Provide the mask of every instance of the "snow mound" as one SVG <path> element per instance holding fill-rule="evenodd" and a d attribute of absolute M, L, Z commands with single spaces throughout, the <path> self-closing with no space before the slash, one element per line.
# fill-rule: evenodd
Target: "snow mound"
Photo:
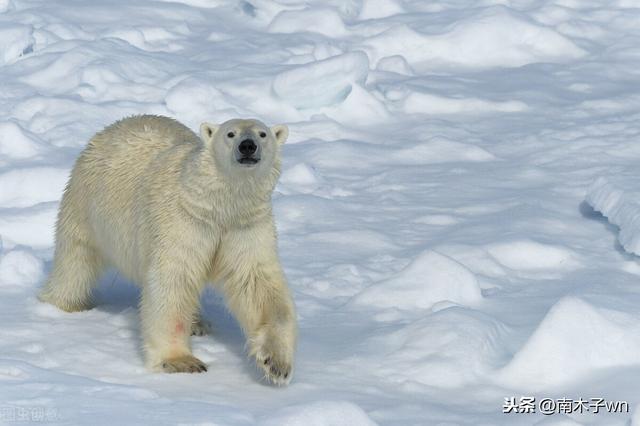
<path fill-rule="evenodd" d="M 35 42 L 33 35 L 33 27 L 29 25 L 8 24 L 1 23 L 0 26 L 0 66 L 6 64 L 13 62 L 25 54 L 33 50 L 33 46 Z M 4 7 L 0 1 L 0 13 Z M 9 9 L 10 4 L 5 6 L 5 10 Z"/>
<path fill-rule="evenodd" d="M 69 170 L 46 167 L 38 167 L 36 168 L 13 169 L 0 175 L 0 207 L 14 207 L 21 208 L 31 206 L 43 202 L 56 201 L 60 199 L 69 175 Z"/>
<path fill-rule="evenodd" d="M 40 259 L 36 257 L 29 251 L 22 249 L 15 249 L 5 253 L 0 259 L 0 287 L 9 286 L 19 286 L 23 288 L 29 286 L 39 283 L 45 277 L 43 272 L 44 264 Z"/>
<path fill-rule="evenodd" d="M 83 50 L 79 48 L 74 48 L 59 55 L 49 54 L 45 55 L 42 60 L 47 59 L 51 62 L 46 66 L 28 73 L 21 77 L 21 80 L 35 88 L 43 91 L 48 90 L 58 93 L 65 93 L 71 91 L 77 87 L 81 81 L 80 76 L 83 68 L 91 62 L 95 54 Z"/>
<path fill-rule="evenodd" d="M 354 83 L 363 83 L 369 73 L 369 62 L 367 56 L 362 52 L 352 52 L 336 56 L 323 60 L 299 66 L 281 73 L 274 78 L 272 85 L 273 92 L 280 98 L 285 100 L 292 105 L 298 108 L 310 108 L 328 106 L 344 101 L 350 93 Z"/>
<path fill-rule="evenodd" d="M 171 88 L 166 95 L 165 102 L 167 109 L 176 116 L 188 123 L 194 125 L 198 125 L 202 122 L 207 120 L 211 117 L 218 116 L 218 111 L 233 107 L 225 101 L 225 96 L 209 81 L 205 81 L 199 78 L 190 77 L 183 80 Z"/>
<path fill-rule="evenodd" d="M 571 250 L 563 247 L 539 243 L 531 240 L 520 240 L 516 241 L 494 244 L 489 246 L 487 250 L 492 257 L 500 264 L 514 270 L 533 270 L 556 269 L 573 269 L 579 265 L 575 255 Z"/>
<path fill-rule="evenodd" d="M 368 341 L 370 347 L 375 347 L 376 352 L 384 353 L 383 363 L 369 369 L 393 382 L 415 382 L 426 385 L 447 388 L 455 388 L 474 381 L 493 371 L 492 366 L 501 355 L 500 342 L 506 329 L 502 323 L 487 315 L 472 309 L 461 307 L 449 307 L 408 324 L 397 330 L 374 337 Z"/>
<path fill-rule="evenodd" d="M 431 250 L 426 250 L 420 254 L 405 268 L 393 278 L 374 284 L 355 297 L 353 301 L 356 305 L 410 310 L 414 309 L 423 310 L 431 308 L 438 302 L 447 301 L 463 305 L 477 305 L 482 299 L 481 291 L 475 275 L 464 266 L 452 258 Z"/>
<path fill-rule="evenodd" d="M 280 177 L 280 184 L 290 189 L 292 189 L 300 193 L 310 193 L 317 189 L 320 183 L 320 181 L 314 169 L 306 163 L 299 163 L 294 166 L 289 168 L 285 168 Z"/>
<path fill-rule="evenodd" d="M 619 227 L 618 239 L 624 250 L 640 256 L 640 190 L 640 180 L 626 176 L 621 178 L 600 177 L 595 180 L 588 190 L 585 198 L 586 202 L 608 219 L 613 224 Z"/>
<path fill-rule="evenodd" d="M 376 424 L 360 407 L 353 403 L 346 401 L 318 401 L 313 403 L 296 405 L 288 407 L 282 409 L 262 423 L 265 426 L 375 426 Z"/>
<path fill-rule="evenodd" d="M 332 109 L 326 108 L 321 111 L 341 124 L 351 125 L 355 124 L 362 125 L 369 123 L 373 120 L 378 123 L 386 121 L 389 117 L 388 111 L 383 103 L 367 90 L 359 84 L 353 84 L 350 92 L 344 101 Z"/>
<path fill-rule="evenodd" d="M 0 122 L 0 156 L 6 156 L 12 159 L 17 159 L 28 158 L 36 155 L 39 151 L 38 143 L 31 137 L 27 135 L 27 132 L 21 128 L 18 124 L 12 121 Z"/>
<path fill-rule="evenodd" d="M 340 15 L 333 8 L 308 8 L 310 9 L 292 11 L 292 10 L 283 11 L 278 14 L 271 23 L 269 27 L 269 31 L 275 33 L 286 33 L 315 32 L 330 37 L 341 37 L 347 35 L 348 32 Z"/>
<path fill-rule="evenodd" d="M 412 92 L 404 99 L 403 108 L 406 113 L 441 114 L 476 113 L 484 114 L 496 112 L 519 112 L 527 109 L 527 105 L 520 101 L 503 101 L 499 102 L 486 100 L 475 98 L 455 98 L 439 96 L 431 94 L 418 92 Z"/>
<path fill-rule="evenodd" d="M 502 384 L 516 388 L 532 390 L 548 389 L 578 380 L 603 368 L 640 364 L 640 360 L 637 355 L 640 351 L 640 317 L 625 312 L 606 309 L 595 306 L 582 299 L 570 296 L 563 298 L 552 307 L 535 331 L 513 358 L 497 375 L 498 379 Z"/>
<path fill-rule="evenodd" d="M 477 69 L 500 67 L 517 67 L 536 62 L 562 62 L 583 56 L 587 53 L 571 41 L 547 26 L 536 25 L 501 7 L 485 9 L 481 15 L 462 20 L 449 27 L 441 34 L 429 35 L 418 31 L 405 24 L 393 27 L 366 40 L 362 45 L 374 63 L 384 56 L 401 55 L 412 65 L 421 69 L 458 67 L 462 66 Z"/>

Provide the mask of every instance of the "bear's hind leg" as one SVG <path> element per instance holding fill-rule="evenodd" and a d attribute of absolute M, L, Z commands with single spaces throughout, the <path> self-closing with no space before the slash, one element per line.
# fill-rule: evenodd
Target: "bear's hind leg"
<path fill-rule="evenodd" d="M 92 290 L 96 286 L 98 278 L 104 268 L 104 262 L 97 251 L 82 241 L 70 241 L 62 239 L 56 245 L 53 268 L 47 281 L 39 296 L 41 301 L 50 303 L 67 312 L 81 311 L 91 309 L 94 305 L 92 297 Z"/>
<path fill-rule="evenodd" d="M 198 312 L 192 322 L 191 327 L 191 336 L 204 336 L 210 334 L 211 330 L 210 324 L 207 321 L 203 319 L 202 315 Z"/>

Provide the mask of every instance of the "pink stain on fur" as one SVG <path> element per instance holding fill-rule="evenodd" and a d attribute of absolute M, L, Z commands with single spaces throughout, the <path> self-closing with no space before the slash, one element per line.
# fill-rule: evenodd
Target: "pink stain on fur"
<path fill-rule="evenodd" d="M 178 322 L 175 327 L 175 334 L 178 335 L 183 334 L 185 331 L 184 325 L 182 322 Z"/>

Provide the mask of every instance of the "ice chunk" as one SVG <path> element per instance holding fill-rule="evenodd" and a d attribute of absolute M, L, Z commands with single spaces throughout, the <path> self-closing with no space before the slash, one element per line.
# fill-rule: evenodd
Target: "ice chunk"
<path fill-rule="evenodd" d="M 520 389 L 534 390 L 549 389 L 574 381 L 582 379 L 602 368 L 640 364 L 637 354 L 640 353 L 640 317 L 623 312 L 597 307 L 580 298 L 570 296 L 562 299 L 553 306 L 531 336 L 510 362 L 498 374 L 498 380 L 503 384 Z"/>
<path fill-rule="evenodd" d="M 0 24 L 0 66 L 6 64 L 13 62 L 24 54 L 33 50 L 33 45 L 35 41 L 33 37 L 33 27 L 29 25 L 11 24 L 4 24 Z M 0 9 L 3 7 L 0 3 Z"/>
<path fill-rule="evenodd" d="M 281 409 L 271 416 L 262 424 L 266 426 L 278 426 L 282 425 L 293 426 L 375 426 L 376 424 L 360 407 L 353 403 L 346 401 L 316 401 L 316 402 L 291 406 Z"/>
<path fill-rule="evenodd" d="M 410 309 L 428 309 L 438 302 L 449 301 L 463 305 L 474 305 L 483 300 L 478 282 L 474 274 L 456 260 L 432 250 L 428 250 L 419 254 L 408 266 L 395 276 L 388 280 L 376 283 L 363 291 L 352 300 L 356 304 L 366 306 L 375 306 L 385 308 Z"/>
<path fill-rule="evenodd" d="M 618 177 L 598 177 L 588 190 L 585 201 L 609 220 L 613 224 L 619 227 L 618 239 L 624 250 L 640 256 L 640 179 L 626 176 Z"/>
<path fill-rule="evenodd" d="M 39 151 L 38 143 L 34 140 L 35 136 L 29 134 L 16 123 L 12 121 L 6 121 L 4 122 L 0 122 L 0 156 L 6 156 L 12 159 L 19 159 L 28 158 L 36 155 Z"/>
<path fill-rule="evenodd" d="M 29 251 L 22 249 L 15 249 L 6 253 L 0 257 L 0 287 L 5 286 L 18 286 L 25 287 L 39 283 L 42 279 L 44 274 L 43 270 L 44 266 L 43 262 Z"/>
<path fill-rule="evenodd" d="M 504 8 L 487 8 L 483 13 L 457 22 L 443 33 L 432 35 L 422 33 L 404 24 L 393 27 L 364 41 L 363 46 L 373 62 L 385 56 L 401 55 L 413 66 L 424 69 L 460 67 L 461 66 L 479 69 L 497 67 L 516 67 L 537 62 L 560 62 L 584 56 L 586 52 L 577 46 L 572 41 L 546 26 L 537 25 L 520 17 Z"/>
<path fill-rule="evenodd" d="M 280 12 L 271 23 L 269 27 L 269 32 L 282 33 L 315 32 L 330 37 L 340 37 L 349 34 L 341 17 L 336 10 L 329 8 L 316 7 L 302 10 L 288 10 Z"/>
<path fill-rule="evenodd" d="M 274 92 L 278 97 L 299 108 L 311 108 L 332 105 L 344 101 L 351 91 L 353 83 L 364 83 L 369 70 L 369 64 L 367 56 L 362 52 L 352 52 L 299 66 L 278 74 L 273 81 L 272 88 Z"/>

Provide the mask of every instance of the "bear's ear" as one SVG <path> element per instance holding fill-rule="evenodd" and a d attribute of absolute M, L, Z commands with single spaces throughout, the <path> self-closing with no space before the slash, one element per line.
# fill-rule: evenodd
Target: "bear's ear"
<path fill-rule="evenodd" d="M 280 145 L 284 144 L 288 137 L 289 133 L 288 127 L 285 125 L 277 125 L 270 128 L 273 133 L 279 145 Z"/>
<path fill-rule="evenodd" d="M 205 122 L 201 124 L 200 129 L 200 136 L 203 141 L 207 144 L 209 144 L 213 138 L 219 127 L 219 126 L 209 123 Z"/>

